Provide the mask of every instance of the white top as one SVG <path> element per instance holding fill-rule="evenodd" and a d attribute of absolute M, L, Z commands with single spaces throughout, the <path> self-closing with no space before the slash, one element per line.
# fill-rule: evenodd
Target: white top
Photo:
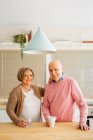
<path fill-rule="evenodd" d="M 34 91 L 32 90 L 26 93 L 24 92 L 25 97 L 23 105 L 22 114 L 21 112 L 20 118 L 25 118 L 23 119 L 29 120 L 30 118 L 30 120 L 35 122 L 36 121 L 40 121 L 40 105 L 41 103 L 39 98 L 38 98 L 34 95 Z"/>

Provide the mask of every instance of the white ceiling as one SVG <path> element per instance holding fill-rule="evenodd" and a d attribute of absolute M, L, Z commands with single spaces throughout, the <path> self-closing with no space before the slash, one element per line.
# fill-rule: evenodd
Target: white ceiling
<path fill-rule="evenodd" d="M 0 24 L 19 24 L 17 25 L 26 24 L 38 25 L 51 26 L 88 26 L 92 26 L 93 24 L 93 0 L 0 0 Z"/>

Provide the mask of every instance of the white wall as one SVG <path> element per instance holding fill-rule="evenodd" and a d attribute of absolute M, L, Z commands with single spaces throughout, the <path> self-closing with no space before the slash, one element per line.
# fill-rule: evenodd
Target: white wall
<path fill-rule="evenodd" d="M 93 12 L 93 0 L 0 0 L 0 42 L 8 42 L 6 41 L 12 40 L 13 35 L 19 33 L 26 33 L 30 31 L 31 28 L 34 35 L 39 25 L 43 29 L 46 34 L 51 41 L 60 40 L 70 40 L 78 42 L 85 39 L 89 39 L 92 40 L 93 38 Z M 87 38 L 86 36 L 87 33 Z"/>

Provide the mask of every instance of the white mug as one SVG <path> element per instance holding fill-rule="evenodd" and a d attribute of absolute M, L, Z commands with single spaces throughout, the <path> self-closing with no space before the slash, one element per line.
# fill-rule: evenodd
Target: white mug
<path fill-rule="evenodd" d="M 48 119 L 49 125 L 50 127 L 54 127 L 55 125 L 56 117 L 54 116 L 49 116 Z"/>

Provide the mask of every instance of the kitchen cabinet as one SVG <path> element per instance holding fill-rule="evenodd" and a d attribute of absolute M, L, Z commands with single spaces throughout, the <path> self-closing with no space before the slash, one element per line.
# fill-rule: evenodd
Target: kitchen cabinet
<path fill-rule="evenodd" d="M 60 60 L 64 67 L 64 73 L 70 76 L 75 79 L 78 83 L 82 91 L 85 98 L 91 98 L 92 100 L 93 96 L 93 62 L 92 64 L 93 56 L 93 44 L 75 43 L 69 44 L 63 43 L 65 44 L 55 44 L 55 46 L 57 49 L 57 53 L 51 55 L 51 59 L 56 59 Z"/>
<path fill-rule="evenodd" d="M 7 114 L 5 109 L 0 109 L 0 122 L 11 122 L 11 121 Z"/>
<path fill-rule="evenodd" d="M 56 46 L 57 51 L 56 53 L 48 55 L 30 55 L 24 54 L 23 59 L 24 60 L 21 59 L 20 52 L 20 48 L 16 45 L 0 45 L 0 95 L 8 95 L 13 87 L 17 85 L 19 83 L 16 77 L 17 72 L 20 67 L 27 66 L 31 67 L 34 71 L 35 75 L 35 79 L 34 79 L 33 83 L 38 84 L 41 86 L 45 86 L 46 82 L 47 83 L 49 76 L 48 67 L 48 63 L 53 59 L 59 59 L 62 63 L 64 66 L 64 73 L 74 78 L 78 83 L 86 99 L 87 98 L 93 98 L 93 62 L 92 64 L 93 56 L 93 44 L 85 43 L 74 43 L 68 42 L 64 43 L 62 42 L 60 43 L 54 43 L 55 48 Z"/>
<path fill-rule="evenodd" d="M 6 109 L 6 105 L 5 104 L 0 102 L 0 122 L 12 122 L 8 115 L 7 114 Z M 1 101 L 1 100 L 0 99 L 0 101 Z"/>
<path fill-rule="evenodd" d="M 45 82 L 45 60 L 46 62 L 45 57 L 46 59 L 45 55 L 30 55 L 24 54 L 23 59 L 21 59 L 20 53 L 20 49 L 17 45 L 13 46 L 9 45 L 0 45 L 0 96 L 4 96 L 9 95 L 10 91 L 17 85 L 19 84 L 19 81 L 17 79 L 17 73 L 20 67 L 31 67 L 29 68 L 33 69 L 34 73 L 35 73 L 35 77 L 33 81 L 33 84 L 38 84 L 36 85 L 44 86 Z"/>
<path fill-rule="evenodd" d="M 88 106 L 88 116 L 93 116 L 93 104 L 92 106 Z"/>
<path fill-rule="evenodd" d="M 33 83 L 38 84 L 42 86 L 46 85 L 45 84 L 48 80 L 49 75 L 48 70 L 48 63 L 53 59 L 59 59 L 62 63 L 64 66 L 64 73 L 74 78 L 78 83 L 82 91 L 85 98 L 93 98 L 93 62 L 92 64 L 93 56 L 93 48 L 92 44 L 85 44 L 76 43 L 68 45 L 64 44 L 60 45 L 54 44 L 57 49 L 57 51 L 55 54 L 47 55 L 26 55 L 25 53 L 22 60 L 20 54 L 20 49 L 18 48 L 6 46 L 6 47 L 3 46 L 2 48 L 0 45 L 0 95 L 3 96 L 9 95 L 10 92 L 12 88 L 19 84 L 19 83 L 16 77 L 17 72 L 20 67 L 27 66 L 31 67 L 34 71 L 35 75 L 35 79 L 34 79 Z M 9 119 L 7 115 L 5 110 L 0 110 L 0 115 L 1 121 L 9 121 Z M 91 106 L 89 106 L 89 111 L 88 115 L 90 116 L 91 114 L 93 117 L 93 106 Z M 77 116 L 77 119 L 79 119 L 79 111 L 77 108 L 76 112 Z M 2 115 L 3 113 L 5 117 L 3 118 L 2 119 Z M 93 105 L 93 101 L 92 100 L 92 105 Z"/>
<path fill-rule="evenodd" d="M 88 105 L 88 116 L 93 116 L 93 99 L 91 98 L 92 99 L 88 99 L 86 100 Z"/>

